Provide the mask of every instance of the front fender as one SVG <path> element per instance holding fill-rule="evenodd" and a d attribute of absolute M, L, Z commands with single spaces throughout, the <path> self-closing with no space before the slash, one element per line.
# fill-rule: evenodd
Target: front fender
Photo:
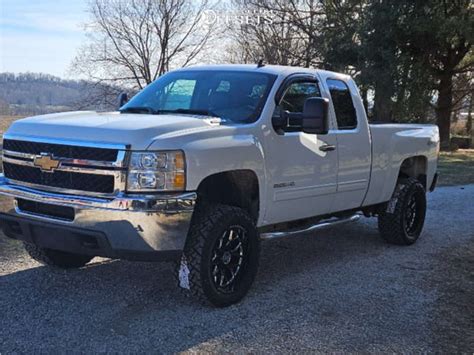
<path fill-rule="evenodd" d="M 202 139 L 191 142 L 184 148 L 187 162 L 187 190 L 191 191 L 197 189 L 200 183 L 207 177 L 214 174 L 228 171 L 239 170 L 250 170 L 254 172 L 258 178 L 259 186 L 264 186 L 265 176 L 265 166 L 264 155 L 262 146 L 257 138 L 249 133 L 240 135 L 226 136 Z"/>
<path fill-rule="evenodd" d="M 250 170 L 254 172 L 258 178 L 260 203 L 260 215 L 264 217 L 265 207 L 263 204 L 265 200 L 264 194 L 265 190 L 266 172 L 263 146 L 258 137 L 254 134 L 253 127 L 221 127 L 214 130 L 192 134 L 171 139 L 158 139 L 148 148 L 153 150 L 168 149 L 180 149 L 185 152 L 186 160 L 186 191 L 196 191 L 200 183 L 208 176 L 219 173 L 237 170 Z"/>

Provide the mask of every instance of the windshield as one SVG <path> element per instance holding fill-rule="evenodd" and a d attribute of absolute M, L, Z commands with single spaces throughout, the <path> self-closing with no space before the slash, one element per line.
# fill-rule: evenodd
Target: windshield
<path fill-rule="evenodd" d="M 175 71 L 164 75 L 148 86 L 134 97 L 119 110 L 123 112 L 163 114 L 168 113 L 193 114 L 219 117 L 225 120 L 242 123 L 254 122 L 259 117 L 269 92 L 277 76 L 271 74 L 240 71 L 203 71 Z"/>

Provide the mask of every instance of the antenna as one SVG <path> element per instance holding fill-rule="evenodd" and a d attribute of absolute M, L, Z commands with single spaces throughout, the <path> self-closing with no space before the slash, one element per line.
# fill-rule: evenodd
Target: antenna
<path fill-rule="evenodd" d="M 261 67 L 265 66 L 264 61 L 264 59 L 262 58 L 260 59 L 259 60 L 257 64 L 257 68 L 261 68 Z"/>

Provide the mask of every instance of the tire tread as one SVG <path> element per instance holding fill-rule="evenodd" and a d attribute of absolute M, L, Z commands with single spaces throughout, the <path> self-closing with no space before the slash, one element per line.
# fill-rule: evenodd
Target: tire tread
<path fill-rule="evenodd" d="M 219 307 L 229 305 L 226 303 L 221 304 L 215 300 L 210 300 L 205 291 L 206 287 L 203 283 L 201 276 L 201 262 L 206 242 L 216 225 L 220 223 L 227 215 L 233 215 L 251 221 L 249 216 L 242 208 L 221 204 L 211 204 L 203 203 L 196 207 L 195 213 L 188 236 L 183 255 L 186 259 L 186 264 L 190 273 L 188 278 L 190 290 L 181 288 L 185 294 L 190 294 L 201 303 L 208 306 L 214 305 Z M 176 274 L 177 276 L 179 284 L 179 276 L 177 271 Z M 178 271 L 181 264 L 178 262 Z"/>
<path fill-rule="evenodd" d="M 410 192 L 415 189 L 424 189 L 422 184 L 416 178 L 404 178 L 399 181 L 396 187 L 393 195 L 391 199 L 383 208 L 378 217 L 378 228 L 383 239 L 389 243 L 397 245 L 412 245 L 417 239 L 412 240 L 407 238 L 403 227 L 402 218 L 404 212 L 403 209 L 405 205 L 405 201 L 408 197 Z M 393 212 L 386 212 L 390 203 L 396 203 Z M 393 202 L 395 198 L 397 202 Z"/>

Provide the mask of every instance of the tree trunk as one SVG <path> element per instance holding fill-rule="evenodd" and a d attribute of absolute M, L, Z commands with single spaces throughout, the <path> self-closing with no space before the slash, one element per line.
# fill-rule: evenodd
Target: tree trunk
<path fill-rule="evenodd" d="M 467 121 L 467 133 L 470 134 L 471 137 L 470 148 L 474 148 L 474 127 L 472 115 L 474 107 L 474 94 L 471 94 L 470 97 Z"/>
<path fill-rule="evenodd" d="M 439 84 L 438 96 L 436 108 L 436 114 L 437 124 L 439 128 L 441 149 L 449 149 L 450 143 L 451 111 L 452 113 L 452 99 L 453 95 L 452 88 L 453 85 L 452 80 L 452 76 L 448 73 L 441 76 Z"/>
<path fill-rule="evenodd" d="M 373 116 L 375 121 L 384 122 L 391 122 L 392 120 L 391 114 L 392 110 L 392 99 L 391 101 L 392 92 L 390 88 L 387 84 L 385 84 L 383 80 L 378 80 L 380 81 L 376 82 L 375 89 Z"/>

